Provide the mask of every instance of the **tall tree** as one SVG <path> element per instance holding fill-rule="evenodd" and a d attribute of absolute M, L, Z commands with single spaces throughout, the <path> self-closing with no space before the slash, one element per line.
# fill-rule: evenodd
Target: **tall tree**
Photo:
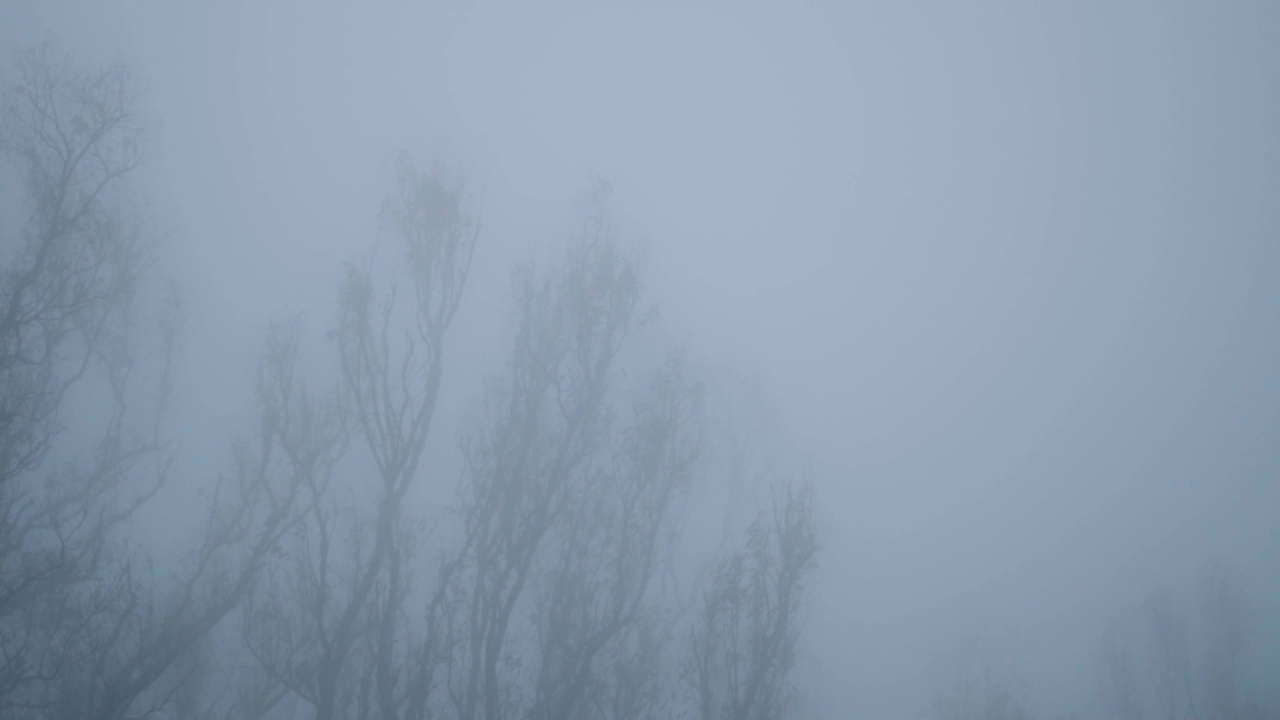
<path fill-rule="evenodd" d="M 14 242 L 5 242 L 0 273 L 0 659 L 0 708 L 34 712 L 51 707 L 89 637 L 90 619 L 129 599 L 128 572 L 101 583 L 113 533 L 160 484 L 153 478 L 139 484 L 136 471 L 163 446 L 160 439 L 139 429 L 133 407 L 140 350 L 133 302 L 154 240 L 130 211 L 125 183 L 141 161 L 147 131 L 139 115 L 139 86 L 127 64 L 88 70 L 52 43 L 17 54 L 13 87 L 4 97 L 0 141 L 24 179 L 26 217 Z M 93 429 L 82 416 L 72 421 L 66 412 L 74 394 L 91 379 L 105 388 L 104 422 Z M 83 453 L 84 439 L 96 431 L 96 441 Z"/>
<path fill-rule="evenodd" d="M 156 349 L 144 344 L 134 303 L 154 240 L 132 215 L 126 181 L 141 160 L 145 135 L 136 80 L 126 64 L 89 71 L 51 44 L 18 55 L 18 80 L 4 105 L 6 148 L 25 170 L 30 213 L 0 281 L 0 716 L 113 720 L 198 705 L 195 659 L 210 632 L 245 598 L 269 556 L 297 520 L 301 492 L 340 437 L 331 401 L 309 394 L 295 378 L 296 338 L 286 327 L 273 335 L 259 373 L 260 436 L 239 451 L 231 477 L 217 483 L 207 503 L 209 516 L 182 560 L 156 576 L 152 554 L 121 531 L 141 506 L 161 489 L 172 465 L 160 432 L 178 330 L 174 311 L 161 318 Z M 137 386 L 147 362 L 156 366 L 158 406 L 148 418 L 134 407 L 143 395 Z M 96 430 L 86 418 L 105 416 L 87 459 L 78 459 L 78 446 Z M 67 413 L 74 404 L 103 412 Z"/>
<path fill-rule="evenodd" d="M 611 419 L 607 402 L 613 365 L 633 327 L 640 286 L 633 261 L 621 252 L 607 228 L 603 204 L 606 196 L 600 186 L 585 232 L 569 253 L 563 273 L 542 278 L 529 269 L 517 279 L 517 334 L 506 376 L 490 385 L 481 429 L 463 442 L 467 470 L 462 491 L 463 542 L 458 554 L 460 593 L 467 607 L 460 615 L 457 669 L 450 674 L 448 689 L 458 718 L 493 720 L 512 716 L 522 707 L 515 678 L 503 674 L 511 669 L 510 633 L 537 568 L 535 563 L 553 531 L 563 523 L 593 476 L 602 471 L 603 452 L 608 446 Z"/>
<path fill-rule="evenodd" d="M 362 268 L 349 264 L 340 295 L 338 328 L 330 335 L 337 343 L 341 393 L 363 465 L 347 471 L 344 484 L 312 486 L 310 511 L 288 562 L 280 566 L 276 581 L 249 610 L 246 643 L 263 667 L 287 690 L 311 705 L 316 718 L 383 716 L 398 717 L 407 688 L 400 676 L 406 648 L 398 630 L 409 587 L 409 544 L 404 524 L 406 498 L 419 474 L 440 391 L 444 367 L 445 336 L 460 305 L 479 231 L 479 218 L 466 208 L 462 185 L 438 172 L 422 172 L 405 157 L 397 165 L 394 191 L 384 207 L 383 225 L 398 242 L 397 273 L 381 288 L 373 264 Z"/>

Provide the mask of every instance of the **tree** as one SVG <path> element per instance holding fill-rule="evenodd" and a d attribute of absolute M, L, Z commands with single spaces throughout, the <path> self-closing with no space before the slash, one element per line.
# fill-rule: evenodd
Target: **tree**
<path fill-rule="evenodd" d="M 418 475 L 444 373 L 444 338 L 460 304 L 479 231 L 479 219 L 465 208 L 462 186 L 438 172 L 422 173 L 406 158 L 400 158 L 394 191 L 383 210 L 384 225 L 400 242 L 402 272 L 379 297 L 373 267 L 348 266 L 340 297 L 338 329 L 332 334 L 338 346 L 339 386 L 349 424 L 370 467 L 349 478 L 351 484 L 333 486 L 327 481 L 310 485 L 310 511 L 291 549 L 291 557 L 278 565 L 275 581 L 248 610 L 245 641 L 252 654 L 283 689 L 311 705 L 317 718 L 382 716 L 399 718 L 413 691 L 404 677 L 405 647 L 400 635 L 403 607 L 408 594 L 410 545 L 404 528 L 406 496 Z M 372 488 L 373 503 L 363 503 L 356 488 Z M 397 280 L 407 280 L 408 298 L 399 296 Z"/>
<path fill-rule="evenodd" d="M 199 491 L 206 517 L 157 573 L 157 555 L 128 531 L 129 520 L 171 479 L 175 455 L 161 434 L 180 328 L 178 301 L 168 303 L 155 336 L 140 333 L 138 305 L 154 237 L 132 212 L 126 180 L 140 162 L 146 133 L 137 113 L 138 87 L 125 64 L 86 72 L 50 45 L 20 55 L 18 83 L 4 102 L 4 148 L 24 171 L 30 212 L 0 271 L 0 718 L 286 717 L 475 720 L 630 719 L 663 717 L 682 712 L 670 639 L 687 624 L 673 579 L 692 488 L 706 475 L 704 387 L 681 350 L 646 368 L 633 340 L 655 315 L 644 309 L 640 264 L 619 240 L 608 215 L 609 184 L 593 182 L 579 231 L 557 266 L 515 273 L 511 353 L 461 433 L 457 502 L 449 508 L 424 507 L 418 487 L 439 487 L 448 462 L 426 457 L 444 380 L 446 338 L 459 309 L 479 235 L 480 219 L 458 177 L 401 159 L 379 221 L 399 251 L 347 266 L 327 347 L 335 350 L 327 377 L 299 318 L 271 325 L 257 370 L 255 417 L 235 443 L 229 469 Z M 725 706 L 762 720 L 786 714 L 798 634 L 798 604 L 816 552 L 811 485 L 780 491 L 771 520 L 757 519 L 744 549 L 715 574 L 697 647 L 718 653 L 715 670 L 748 679 Z M 724 601 L 738 601 L 742 635 L 719 612 Z M 80 419 L 80 407 L 106 408 L 100 427 Z"/>
<path fill-rule="evenodd" d="M 260 437 L 240 448 L 231 478 L 217 483 L 208 501 L 209 517 L 183 561 L 157 580 L 147 548 L 133 546 L 120 529 L 165 484 L 173 458 L 159 434 L 177 336 L 176 312 L 161 317 L 160 347 L 150 352 L 137 333 L 134 303 L 153 239 L 130 217 L 124 181 L 140 162 L 144 132 L 137 115 L 138 89 L 128 66 L 116 64 L 97 71 L 82 70 L 53 46 L 45 45 L 19 56 L 19 83 L 5 103 L 7 149 L 24 164 L 32 209 L 20 246 L 0 279 L 0 659 L 0 715 L 22 717 L 111 719 L 197 706 L 207 635 L 243 600 L 282 537 L 297 521 L 301 493 L 338 440 L 330 401 L 310 395 L 295 378 L 296 334 L 286 327 L 273 334 L 259 373 Z M 76 462 L 75 434 L 82 438 L 93 428 L 69 424 L 64 414 L 73 401 L 94 406 L 94 391 L 106 395 L 106 423 L 87 462 Z M 148 423 L 131 409 L 139 394 L 135 380 L 148 360 L 159 366 L 158 408 Z M 155 475 L 143 474 L 153 459 Z"/>
<path fill-rule="evenodd" d="M 423 519 L 404 503 L 417 459 L 380 453 L 421 447 L 426 435 L 387 435 L 387 427 L 415 428 L 413 417 L 427 418 L 437 386 L 429 366 L 397 375 L 387 373 L 408 358 L 439 358 L 436 351 L 385 360 L 408 314 L 397 315 L 390 299 L 371 315 L 372 275 L 347 275 L 338 340 L 342 386 L 352 427 L 382 480 L 369 507 L 329 482 L 310 491 L 309 515 L 290 548 L 246 607 L 244 643 L 273 682 L 253 685 L 239 706 L 242 715 L 262 716 L 288 695 L 301 699 L 316 717 L 428 718 L 642 718 L 676 710 L 663 665 L 672 607 L 655 580 L 673 560 L 689 490 L 702 468 L 702 387 L 678 352 L 635 386 L 621 385 L 618 364 L 635 329 L 649 319 L 638 311 L 641 285 L 635 260 L 619 245 L 607 221 L 607 186 L 594 185 L 582 233 L 571 242 L 561 266 L 543 274 L 529 267 L 515 275 L 515 337 L 504 373 L 488 382 L 472 429 L 461 436 L 463 470 L 458 488 L 457 535 L 442 540 L 434 568 L 418 573 L 421 541 L 410 529 Z M 777 542 L 752 557 L 782 553 L 782 566 L 766 593 L 782 592 L 782 618 L 766 619 L 772 664 L 763 672 L 775 686 L 791 667 L 796 629 L 793 609 L 811 560 L 810 489 L 779 496 Z M 453 218 L 456 205 L 416 196 L 418 207 Z M 417 391 L 404 386 L 404 378 L 426 378 Z M 409 337 L 435 344 L 438 331 Z M 437 230 L 437 242 L 465 235 Z M 437 229 L 457 226 L 434 219 L 423 224 Z"/>
<path fill-rule="evenodd" d="M 463 439 L 465 470 L 460 490 L 462 539 L 441 574 L 440 592 L 449 592 L 451 608 L 440 606 L 434 622 L 448 638 L 444 682 L 450 712 L 459 718 L 572 717 L 597 676 L 596 659 L 639 616 L 655 567 L 659 529 L 688 474 L 689 457 L 697 452 L 687 444 L 685 423 L 691 396 L 678 361 L 654 386 L 654 404 L 637 408 L 634 427 L 616 433 L 609 398 L 615 362 L 636 323 L 640 284 L 634 261 L 619 249 L 606 222 L 607 186 L 596 184 L 590 197 L 585 228 L 570 249 L 563 270 L 541 277 L 529 267 L 516 278 L 516 336 L 506 375 L 489 383 L 478 428 Z M 512 643 L 513 626 L 531 624 L 539 637 L 533 648 Z M 516 668 L 538 667 L 528 689 Z"/>
<path fill-rule="evenodd" d="M 1142 682 L 1138 674 L 1137 660 L 1133 653 L 1127 618 L 1121 614 L 1111 619 L 1105 627 L 1099 647 L 1100 664 L 1099 691 L 1099 700 L 1105 713 L 1116 720 L 1141 720 L 1144 716 Z"/>
<path fill-rule="evenodd" d="M 999 681 L 989 676 L 961 683 L 935 700 L 932 715 L 938 720 L 1028 720 L 1030 715 L 1021 696 Z"/>
<path fill-rule="evenodd" d="M 1175 611 L 1173 596 L 1168 593 L 1155 593 L 1149 597 L 1143 608 L 1143 616 L 1147 626 L 1150 645 L 1149 666 L 1153 687 L 1161 716 L 1174 720 L 1180 717 L 1196 717 L 1197 711 L 1187 624 L 1184 618 Z"/>
<path fill-rule="evenodd" d="M 1225 562 L 1218 560 L 1208 565 L 1201 579 L 1201 606 L 1206 646 L 1205 669 L 1205 694 L 1206 714 L 1210 720 L 1227 720 L 1242 717 L 1248 704 L 1241 681 L 1244 668 L 1245 654 L 1253 634 L 1248 609 L 1232 570 Z"/>
<path fill-rule="evenodd" d="M 1105 710 L 1114 717 L 1141 717 L 1148 714 L 1171 718 L 1249 718 L 1274 716 L 1274 711 L 1246 685 L 1249 646 L 1255 631 L 1246 600 L 1231 567 L 1220 560 L 1208 563 L 1199 584 L 1200 622 L 1193 625 L 1179 609 L 1175 596 L 1169 591 L 1152 592 L 1139 613 L 1149 651 L 1144 655 L 1131 654 L 1123 625 L 1114 620 L 1105 634 L 1100 696 Z M 1139 668 L 1144 669 L 1155 708 L 1147 708 L 1148 694 L 1141 688 Z M 1204 652 L 1198 663 L 1196 651 Z"/>
<path fill-rule="evenodd" d="M 702 448 L 698 428 L 700 394 L 698 383 L 689 378 L 682 359 L 676 356 L 656 374 L 648 394 L 633 411 L 633 424 L 623 429 L 604 466 L 586 475 L 571 495 L 560 529 L 551 540 L 552 561 L 536 620 L 539 668 L 529 717 L 539 719 L 589 717 L 631 718 L 648 716 L 660 699 L 654 688 L 659 679 L 657 636 L 663 630 L 651 588 L 656 575 L 669 559 L 666 553 L 671 533 L 678 531 L 673 518 L 686 496 Z M 595 707 L 586 707 L 588 698 L 596 699 Z"/>
<path fill-rule="evenodd" d="M 134 298 L 153 242 L 142 224 L 130 216 L 124 185 L 141 160 L 146 133 L 138 114 L 138 85 L 129 67 L 120 63 L 88 71 L 51 43 L 17 55 L 15 84 L 3 101 L 3 148 L 25 178 L 27 218 L 0 271 L 0 658 L 0 710 L 48 711 L 79 662 L 78 653 L 90 639 L 89 620 L 129 602 L 131 569 L 118 568 L 105 579 L 111 536 L 158 487 L 163 478 L 139 485 L 134 473 L 164 446 L 158 437 L 140 432 L 131 413 L 140 347 L 135 326 Z M 69 441 L 66 411 L 72 397 L 90 379 L 102 381 L 107 399 L 95 446 L 79 461 L 76 443 Z M 92 430 L 77 423 L 81 438 Z M 160 351 L 168 359 L 173 343 Z"/>
<path fill-rule="evenodd" d="M 813 484 L 807 483 L 797 486 L 785 485 L 775 494 L 772 517 L 760 516 L 748 530 L 745 548 L 720 564 L 704 597 L 703 613 L 690 636 L 685 675 L 701 720 L 775 720 L 786 717 L 794 692 L 789 680 L 795 661 L 799 629 L 799 614 L 804 587 L 816 564 L 817 536 L 812 516 Z"/>

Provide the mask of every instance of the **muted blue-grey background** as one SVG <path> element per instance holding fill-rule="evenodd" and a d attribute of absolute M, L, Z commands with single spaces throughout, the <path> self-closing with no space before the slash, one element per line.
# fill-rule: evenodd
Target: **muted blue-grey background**
<path fill-rule="evenodd" d="M 652 298 L 663 305 L 663 323 L 709 361 L 759 378 L 776 400 L 787 446 L 820 480 L 824 529 L 823 567 L 810 608 L 801 683 L 812 707 L 830 717 L 912 717 L 978 646 L 1027 682 L 1038 712 L 1093 712 L 1093 655 L 1101 619 L 1159 586 L 1187 587 L 1208 558 L 1224 556 L 1237 566 L 1261 624 L 1256 667 L 1280 667 L 1280 3 L 1264 2 L 690 2 L 102 3 L 5 0 L 0 6 L 0 51 L 54 36 L 92 61 L 121 56 L 141 66 L 160 133 L 139 188 L 171 233 L 163 266 L 185 288 L 189 325 L 174 427 L 209 429 L 182 440 L 187 466 L 217 468 L 246 409 L 253 362 L 267 318 L 307 309 L 324 323 L 342 261 L 368 248 L 396 148 L 466 166 L 486 197 L 485 234 L 466 308 L 445 413 L 458 413 L 501 341 L 505 281 L 511 265 L 560 235 L 588 173 L 611 177 L 621 222 L 646 245 Z M 1256 679 L 1280 698 L 1280 676 Z"/>

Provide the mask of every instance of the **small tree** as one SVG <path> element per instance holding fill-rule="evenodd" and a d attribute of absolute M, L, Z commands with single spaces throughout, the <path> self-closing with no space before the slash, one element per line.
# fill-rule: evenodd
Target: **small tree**
<path fill-rule="evenodd" d="M 932 716 L 938 720 L 1028 720 L 1030 715 L 1020 694 L 1000 681 L 989 676 L 961 683 L 951 690 L 935 699 Z"/>
<path fill-rule="evenodd" d="M 1199 584 L 1200 623 L 1191 623 L 1180 610 L 1173 593 L 1166 591 L 1151 593 L 1138 615 L 1148 651 L 1144 654 L 1130 654 L 1124 626 L 1114 620 L 1105 634 L 1100 696 L 1105 710 L 1115 718 L 1136 718 L 1151 714 L 1159 717 L 1220 720 L 1228 718 L 1258 718 L 1276 714 L 1245 682 L 1250 670 L 1248 652 L 1255 630 L 1247 602 L 1229 565 L 1217 560 L 1207 566 Z M 1196 662 L 1197 651 L 1204 653 Z M 1154 700 L 1154 708 L 1146 707 Z"/>
<path fill-rule="evenodd" d="M 1197 715 L 1190 642 L 1186 620 L 1175 608 L 1173 595 L 1167 593 L 1154 593 L 1148 598 L 1142 612 L 1148 633 L 1149 645 L 1149 670 L 1159 713 L 1163 717 L 1175 720 L 1182 717 L 1193 718 Z"/>
<path fill-rule="evenodd" d="M 1245 716 L 1250 698 L 1245 698 L 1242 677 L 1245 670 L 1246 652 L 1253 637 L 1252 619 L 1231 568 L 1224 561 L 1215 561 L 1207 567 L 1201 579 L 1201 607 L 1205 639 L 1205 701 L 1208 720 L 1232 720 Z"/>
<path fill-rule="evenodd" d="M 1115 720 L 1140 720 L 1144 717 L 1143 682 L 1139 675 L 1137 661 L 1133 652 L 1127 618 L 1120 615 L 1111 619 L 1105 627 L 1099 647 L 1100 670 L 1099 685 L 1099 700 L 1105 714 Z"/>

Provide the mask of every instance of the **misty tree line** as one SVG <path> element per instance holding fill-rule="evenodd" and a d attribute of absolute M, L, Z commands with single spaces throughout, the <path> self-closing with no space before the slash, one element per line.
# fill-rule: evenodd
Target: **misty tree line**
<path fill-rule="evenodd" d="M 1256 687 L 1251 652 L 1258 635 L 1258 619 L 1250 608 L 1232 566 L 1220 560 L 1205 566 L 1189 607 L 1168 589 L 1154 592 L 1140 604 L 1115 615 L 1105 626 L 1099 645 L 1099 699 L 1112 716 L 1122 720 L 1165 718 L 1172 720 L 1260 720 L 1280 717 L 1280 708 L 1274 705 L 1276 698 L 1263 696 Z"/>
<path fill-rule="evenodd" d="M 1182 599 L 1168 588 L 1152 592 L 1141 602 L 1114 612 L 1099 634 L 1094 665 L 1096 696 L 1092 704 L 1100 717 L 1116 720 L 1270 720 L 1280 717 L 1280 708 L 1258 688 L 1258 668 L 1250 654 L 1258 635 L 1258 619 L 1251 609 L 1232 566 L 1221 559 L 1206 564 L 1193 593 Z M 971 675 L 935 698 L 930 715 L 939 720 L 1027 720 L 1033 717 L 1025 689 L 1016 678 L 980 663 Z"/>
<path fill-rule="evenodd" d="M 338 294 L 336 326 L 317 342 L 297 319 L 272 325 L 257 367 L 254 424 L 236 439 L 228 467 L 211 486 L 178 471 L 180 455 L 165 431 L 182 323 L 178 300 L 150 301 L 157 237 L 127 183 L 144 158 L 148 135 L 136 79 L 127 64 L 85 67 L 52 45 L 18 54 L 4 100 L 2 133 L 6 162 L 23 182 L 22 216 L 7 219 L 0 268 L 0 718 L 456 718 L 460 720 L 695 717 L 704 720 L 766 720 L 790 715 L 803 593 L 817 554 L 811 483 L 781 481 L 740 542 L 702 561 L 691 580 L 681 567 L 691 495 L 708 471 L 705 386 L 681 352 L 654 363 L 644 380 L 620 381 L 620 362 L 646 322 L 640 267 L 610 226 L 605 185 L 594 185 L 576 238 L 551 270 L 525 266 L 513 276 L 511 349 L 501 373 L 487 381 L 458 442 L 460 473 L 427 453 L 446 373 L 448 345 L 482 233 L 480 214 L 460 177 L 400 161 L 379 222 L 397 251 L 347 266 Z M 188 549 L 175 559 L 137 530 L 139 514 L 180 486 L 201 488 L 202 515 L 188 536 L 163 542 Z"/>

